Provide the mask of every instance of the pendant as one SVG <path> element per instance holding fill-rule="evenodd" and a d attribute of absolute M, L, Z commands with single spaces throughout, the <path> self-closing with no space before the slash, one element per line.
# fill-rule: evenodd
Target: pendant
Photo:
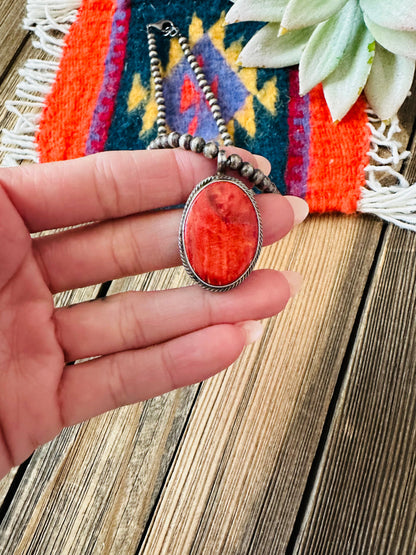
<path fill-rule="evenodd" d="M 188 274 L 201 286 L 212 291 L 227 291 L 240 284 L 252 271 L 260 253 L 263 239 L 261 220 L 254 193 L 243 183 L 237 179 L 221 174 L 202 180 L 194 189 L 187 200 L 181 220 L 179 236 L 179 246 L 182 262 Z"/>

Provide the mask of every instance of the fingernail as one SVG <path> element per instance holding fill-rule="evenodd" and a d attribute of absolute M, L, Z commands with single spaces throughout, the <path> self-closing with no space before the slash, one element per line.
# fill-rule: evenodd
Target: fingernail
<path fill-rule="evenodd" d="M 298 293 L 301 288 L 303 282 L 303 278 L 302 275 L 297 272 L 289 271 L 283 271 L 282 273 L 285 277 L 287 281 L 289 284 L 290 292 L 290 296 L 293 297 Z"/>
<path fill-rule="evenodd" d="M 294 215 L 294 224 L 297 225 L 303 222 L 309 213 L 309 208 L 307 203 L 302 198 L 294 196 L 287 196 L 285 197 L 291 205 Z"/>
<path fill-rule="evenodd" d="M 246 321 L 236 324 L 236 325 L 244 330 L 246 336 L 245 345 L 251 344 L 258 340 L 263 334 L 263 326 L 261 322 L 257 321 Z"/>
<path fill-rule="evenodd" d="M 266 158 L 260 155 L 254 155 L 254 156 L 256 160 L 257 166 L 265 175 L 269 175 L 271 170 L 271 165 L 270 161 Z"/>

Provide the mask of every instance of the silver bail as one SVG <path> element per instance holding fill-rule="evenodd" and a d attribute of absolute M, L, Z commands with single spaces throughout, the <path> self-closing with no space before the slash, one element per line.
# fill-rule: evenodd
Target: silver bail
<path fill-rule="evenodd" d="M 220 149 L 218 153 L 217 160 L 217 174 L 218 176 L 223 175 L 225 174 L 228 164 L 228 160 L 226 152 L 224 150 Z"/>

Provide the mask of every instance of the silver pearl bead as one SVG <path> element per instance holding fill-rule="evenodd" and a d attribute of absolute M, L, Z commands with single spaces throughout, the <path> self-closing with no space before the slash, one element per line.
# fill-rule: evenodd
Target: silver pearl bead
<path fill-rule="evenodd" d="M 244 162 L 241 167 L 240 170 L 240 174 L 245 178 L 250 179 L 254 173 L 254 168 L 250 163 L 246 162 Z"/>
<path fill-rule="evenodd" d="M 271 180 L 268 176 L 264 176 L 262 183 L 257 187 L 263 192 L 266 193 L 278 193 L 278 190 L 276 186 Z"/>
<path fill-rule="evenodd" d="M 217 158 L 217 172 L 219 173 L 223 173 L 226 171 L 228 163 L 227 153 L 223 150 L 219 150 Z"/>
<path fill-rule="evenodd" d="M 161 142 L 161 148 L 165 149 L 170 147 L 167 135 L 163 135 L 159 138 L 161 139 L 160 144 Z"/>
<path fill-rule="evenodd" d="M 171 132 L 168 136 L 168 142 L 170 147 L 173 148 L 177 148 L 179 147 L 179 143 L 180 135 L 178 132 Z"/>
<path fill-rule="evenodd" d="M 229 165 L 230 169 L 237 171 L 240 169 L 243 163 L 243 161 L 241 157 L 237 154 L 231 154 L 229 157 Z"/>
<path fill-rule="evenodd" d="M 206 158 L 211 159 L 217 157 L 219 151 L 219 147 L 218 146 L 215 142 L 211 141 L 206 143 L 203 149 L 203 154 Z"/>
<path fill-rule="evenodd" d="M 264 173 L 261 170 L 257 169 L 256 169 L 250 179 L 256 187 L 262 183 L 264 177 Z"/>
<path fill-rule="evenodd" d="M 205 144 L 205 140 L 201 137 L 195 137 L 191 140 L 190 145 L 190 147 L 191 151 L 199 153 L 201 153 Z"/>
<path fill-rule="evenodd" d="M 189 134 L 182 134 L 179 140 L 179 147 L 185 150 L 190 150 L 190 144 L 193 137 Z"/>
<path fill-rule="evenodd" d="M 157 149 L 161 148 L 161 136 L 157 136 L 152 142 L 154 146 L 152 147 L 156 149 Z"/>

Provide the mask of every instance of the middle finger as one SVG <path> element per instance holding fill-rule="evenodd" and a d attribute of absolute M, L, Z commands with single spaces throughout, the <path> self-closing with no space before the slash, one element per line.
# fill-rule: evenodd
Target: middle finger
<path fill-rule="evenodd" d="M 170 210 L 126 217 L 92 225 L 34 239 L 34 252 L 44 273 L 45 280 L 53 293 L 104 282 L 123 277 L 175 266 L 180 264 L 180 260 L 177 237 L 182 210 Z M 302 200 L 292 197 L 285 197 L 272 195 L 258 195 L 257 200 L 263 223 L 264 246 L 280 239 L 292 228 L 294 221 L 294 206 Z"/>

